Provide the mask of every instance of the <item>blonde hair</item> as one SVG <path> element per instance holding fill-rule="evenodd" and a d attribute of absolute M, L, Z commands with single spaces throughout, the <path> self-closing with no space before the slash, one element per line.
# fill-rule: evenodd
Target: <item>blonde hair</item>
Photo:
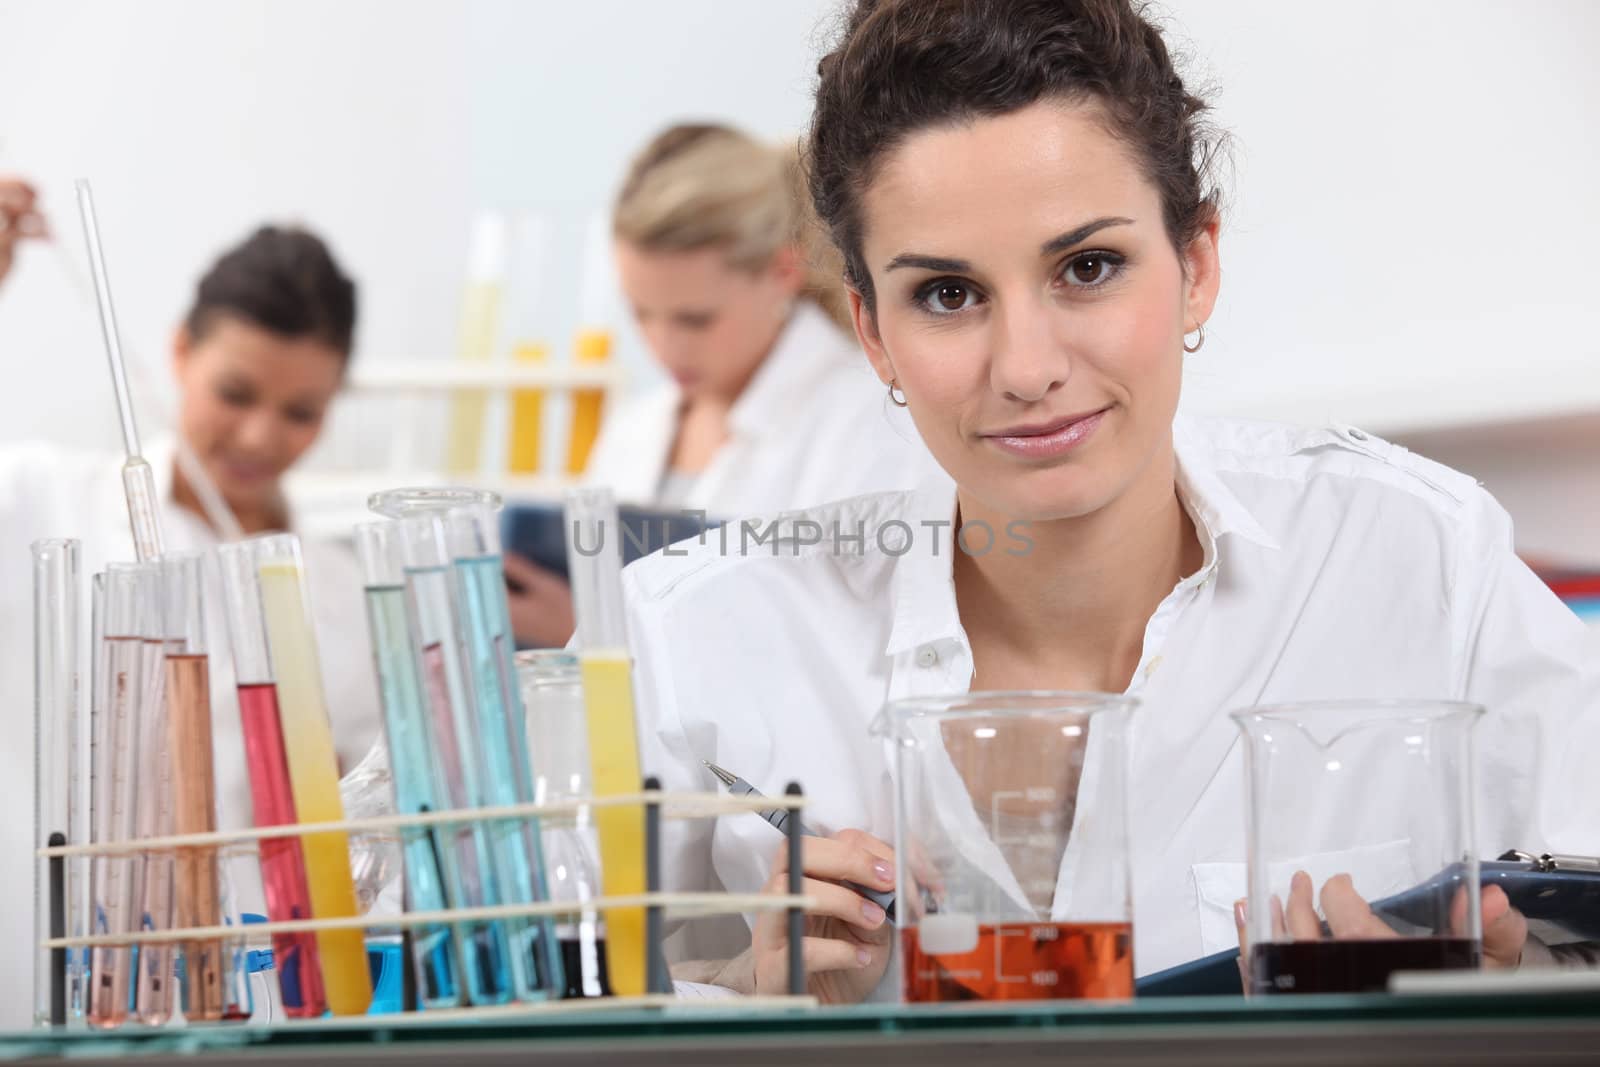
<path fill-rule="evenodd" d="M 850 330 L 849 310 L 842 281 L 842 260 L 812 213 L 796 146 L 768 145 L 728 126 L 716 124 L 677 124 L 657 134 L 632 161 L 614 206 L 613 235 L 644 250 L 654 252 L 686 252 L 711 247 L 724 249 L 729 266 L 748 271 L 762 271 L 784 247 L 795 247 L 807 268 L 801 295 L 813 300 L 843 329 Z"/>

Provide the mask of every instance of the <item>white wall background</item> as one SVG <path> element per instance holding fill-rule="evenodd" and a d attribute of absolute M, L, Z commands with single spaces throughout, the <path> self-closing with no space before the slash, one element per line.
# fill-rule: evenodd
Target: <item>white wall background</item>
<path fill-rule="evenodd" d="M 777 138 L 800 130 L 808 112 L 807 90 L 834 0 L 718 0 L 550 2 L 402 0 L 233 0 L 0 0 L 0 168 L 33 175 L 71 253 L 79 255 L 71 178 L 94 178 L 126 340 L 162 376 L 167 337 L 209 257 L 263 218 L 299 218 L 325 232 L 362 284 L 361 361 L 449 356 L 453 348 L 470 217 L 480 208 L 536 209 L 552 219 L 553 251 L 537 289 L 514 293 L 520 309 L 563 352 L 575 320 L 583 220 L 606 205 L 628 154 L 662 123 L 688 116 L 725 118 Z M 1224 250 L 1226 284 L 1205 350 L 1190 360 L 1189 406 L 1312 422 L 1338 418 L 1394 433 L 1600 408 L 1600 331 L 1593 319 L 1600 282 L 1600 4 L 1589 0 L 1365 0 L 1315 5 L 1264 0 L 1168 0 L 1174 38 L 1197 76 L 1218 86 L 1216 119 L 1236 137 Z M 0 394 L 0 441 L 40 435 L 82 443 L 116 443 L 94 321 L 47 250 L 30 248 L 0 299 L 0 363 L 15 376 Z M 347 446 L 372 435 L 372 420 L 344 415 L 332 439 Z M 645 381 L 651 376 L 635 338 L 624 328 L 623 360 Z M 1575 446 L 1600 454 L 1591 434 Z"/>
<path fill-rule="evenodd" d="M 772 137 L 794 134 L 805 121 L 813 33 L 830 4 L 682 0 L 666 5 L 620 0 L 584 3 L 258 0 L 213 4 L 198 0 L 0 0 L 0 168 L 34 178 L 71 256 L 83 258 L 71 181 L 92 178 L 126 343 L 163 379 L 168 337 L 214 253 L 264 219 L 299 219 L 322 231 L 361 284 L 360 360 L 443 357 L 453 352 L 471 217 L 481 208 L 528 209 L 548 215 L 554 244 L 539 293 L 518 292 L 563 350 L 575 321 L 582 231 L 587 217 L 607 204 L 627 156 L 660 126 L 684 115 L 722 117 Z M 26 388 L 0 390 L 0 442 L 38 435 L 107 447 L 117 442 L 95 321 L 48 249 L 30 248 L 0 298 L 0 361 L 26 379 Z M 636 342 L 624 347 L 629 362 L 647 371 Z"/>

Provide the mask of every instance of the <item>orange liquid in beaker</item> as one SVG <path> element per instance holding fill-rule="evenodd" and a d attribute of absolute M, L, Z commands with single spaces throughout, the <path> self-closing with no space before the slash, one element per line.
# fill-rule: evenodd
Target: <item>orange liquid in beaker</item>
<path fill-rule="evenodd" d="M 905 999 L 914 1002 L 1045 1000 L 1049 999 L 1126 999 L 1134 995 L 1131 923 L 1080 923 L 980 924 L 977 945 L 971 951 L 935 955 L 921 951 L 916 927 L 901 932 Z"/>

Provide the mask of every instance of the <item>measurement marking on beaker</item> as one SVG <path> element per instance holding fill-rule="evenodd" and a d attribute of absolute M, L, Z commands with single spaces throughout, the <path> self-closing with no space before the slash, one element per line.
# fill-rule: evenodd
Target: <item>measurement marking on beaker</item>
<path fill-rule="evenodd" d="M 1026 975 L 1008 975 L 1003 972 L 1002 941 L 1007 936 L 1025 936 L 1036 945 L 1060 939 L 1060 930 L 1053 925 L 1029 925 L 1013 927 L 998 926 L 995 931 L 995 950 L 994 977 L 996 982 L 1020 983 L 1038 986 L 1053 986 L 1060 983 L 1059 971 L 1051 969 L 1035 970 Z"/>
<path fill-rule="evenodd" d="M 991 817 L 990 834 L 996 846 L 1002 846 L 1027 842 L 1027 835 L 1015 838 L 1007 838 L 1000 831 L 1000 805 L 1002 800 L 1027 797 L 1027 793 L 1020 791 L 997 791 L 991 794 Z"/>
<path fill-rule="evenodd" d="M 995 981 L 999 982 L 1026 983 L 1029 979 L 1025 976 L 1010 976 L 1003 973 L 1002 958 L 1003 939 L 1008 936 L 1031 936 L 1031 930 L 1027 928 L 1020 929 L 998 926 L 995 931 L 994 946 L 995 957 L 994 968 Z"/>
<path fill-rule="evenodd" d="M 1031 803 L 1049 803 L 1055 801 L 1056 791 L 1053 787 L 1035 787 L 1025 790 L 997 791 L 991 794 L 991 811 L 990 834 L 996 845 L 1023 845 L 1030 848 L 1053 847 L 1056 842 L 1054 835 L 1039 832 L 1040 829 L 1047 831 L 1055 829 L 1055 813 L 1051 811 L 1041 812 L 1034 817 L 1039 828 L 1011 838 L 1002 834 L 1000 827 L 1000 801 L 1019 798 Z"/>

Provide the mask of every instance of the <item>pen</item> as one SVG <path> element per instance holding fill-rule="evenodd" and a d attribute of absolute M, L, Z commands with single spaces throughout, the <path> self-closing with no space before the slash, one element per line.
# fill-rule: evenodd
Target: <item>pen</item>
<path fill-rule="evenodd" d="M 702 760 L 707 769 L 723 783 L 732 795 L 759 797 L 764 796 L 744 779 L 715 764 Z M 894 892 L 874 890 L 846 880 L 842 885 L 881 906 L 890 922 L 896 920 Z M 788 820 L 795 814 L 791 808 L 771 808 L 758 811 L 758 815 L 781 832 L 786 831 Z M 800 831 L 804 836 L 825 837 L 801 823 Z"/>

